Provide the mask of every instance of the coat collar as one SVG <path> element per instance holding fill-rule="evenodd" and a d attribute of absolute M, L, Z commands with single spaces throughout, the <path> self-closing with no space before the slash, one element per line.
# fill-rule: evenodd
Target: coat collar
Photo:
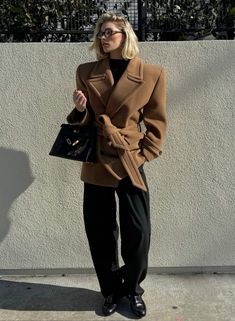
<path fill-rule="evenodd" d="M 134 94 L 137 89 L 139 89 L 144 82 L 143 79 L 143 63 L 140 58 L 136 57 L 136 58 L 131 59 L 126 69 L 121 77 L 117 83 L 115 87 L 113 87 L 114 81 L 112 73 L 110 69 L 109 62 L 108 58 L 101 60 L 96 63 L 89 76 L 87 80 L 87 84 L 94 93 L 98 99 L 98 104 L 93 108 L 99 113 L 105 113 L 111 117 L 119 110 L 126 101 L 128 99 Z"/>

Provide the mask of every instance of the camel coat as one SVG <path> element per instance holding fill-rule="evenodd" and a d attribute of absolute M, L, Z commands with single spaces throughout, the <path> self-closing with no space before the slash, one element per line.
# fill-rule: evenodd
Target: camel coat
<path fill-rule="evenodd" d="M 87 98 L 87 110 L 84 112 L 79 112 L 75 107 L 67 117 L 67 122 L 71 124 L 76 124 L 85 125 L 89 120 L 93 120 L 98 129 L 97 144 L 97 149 L 98 159 L 97 163 L 82 163 L 81 180 L 88 183 L 105 186 L 117 187 L 120 180 L 126 176 L 129 175 L 133 185 L 146 191 L 147 189 L 137 168 L 146 161 L 150 161 L 156 158 L 162 153 L 162 149 L 165 138 L 167 122 L 166 107 L 166 74 L 165 69 L 158 65 L 145 64 L 140 58 L 137 57 L 130 60 L 126 69 L 115 86 L 114 81 L 110 67 L 108 58 L 98 61 L 86 63 L 79 65 L 76 72 L 76 81 L 77 89 L 82 90 Z M 143 121 L 146 130 L 142 132 L 139 124 Z"/>

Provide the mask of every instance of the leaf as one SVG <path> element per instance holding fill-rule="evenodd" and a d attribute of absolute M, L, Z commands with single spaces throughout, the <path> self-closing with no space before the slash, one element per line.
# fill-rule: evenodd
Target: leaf
<path fill-rule="evenodd" d="M 234 7 L 232 8 L 231 9 L 229 13 L 232 15 L 235 15 L 235 7 Z"/>
<path fill-rule="evenodd" d="M 32 17 L 28 14 L 30 13 L 26 13 L 26 17 L 31 21 L 32 21 L 31 18 Z"/>
<path fill-rule="evenodd" d="M 14 13 L 22 13 L 23 12 L 22 7 L 16 6 L 11 6 L 10 9 L 11 12 Z"/>

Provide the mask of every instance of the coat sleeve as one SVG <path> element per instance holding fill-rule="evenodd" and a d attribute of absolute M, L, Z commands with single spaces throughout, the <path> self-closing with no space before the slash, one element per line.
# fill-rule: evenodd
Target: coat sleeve
<path fill-rule="evenodd" d="M 162 149 L 165 138 L 166 132 L 167 123 L 166 104 L 166 72 L 164 68 L 162 68 L 158 79 L 154 89 L 148 102 L 143 109 L 143 121 L 146 127 L 146 131 L 142 143 L 142 152 L 146 159 L 150 161 L 158 157 L 162 153 Z"/>
<path fill-rule="evenodd" d="M 87 88 L 82 80 L 81 75 L 81 65 L 79 65 L 76 71 L 76 87 L 77 89 L 82 91 L 86 97 L 87 99 L 87 107 L 85 111 L 81 112 L 79 112 L 76 108 L 76 107 L 70 112 L 66 119 L 68 123 L 75 125 L 86 125 L 89 120 L 89 110 L 88 112 L 89 102 Z"/>

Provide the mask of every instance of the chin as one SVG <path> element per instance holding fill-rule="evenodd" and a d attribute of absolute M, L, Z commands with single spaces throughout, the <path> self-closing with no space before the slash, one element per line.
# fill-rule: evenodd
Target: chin
<path fill-rule="evenodd" d="M 103 48 L 103 50 L 105 53 L 109 53 L 111 51 L 107 48 Z"/>

